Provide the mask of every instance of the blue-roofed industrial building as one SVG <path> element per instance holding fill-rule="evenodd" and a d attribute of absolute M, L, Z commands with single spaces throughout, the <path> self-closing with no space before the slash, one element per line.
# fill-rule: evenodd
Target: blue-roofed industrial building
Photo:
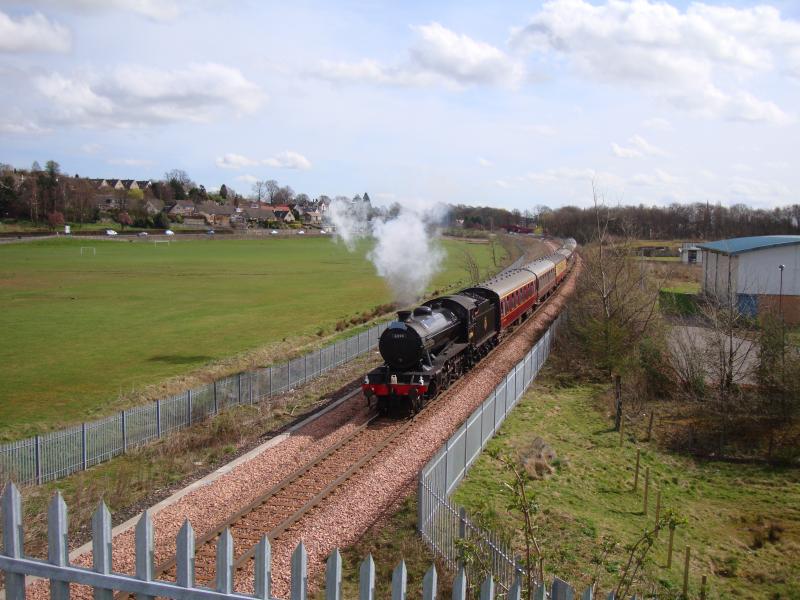
<path fill-rule="evenodd" d="M 717 297 L 735 299 L 741 311 L 754 315 L 768 311 L 781 312 L 787 323 L 800 323 L 800 236 L 781 236 L 760 236 L 728 239 L 701 244 L 703 271 L 701 283 L 703 292 Z"/>

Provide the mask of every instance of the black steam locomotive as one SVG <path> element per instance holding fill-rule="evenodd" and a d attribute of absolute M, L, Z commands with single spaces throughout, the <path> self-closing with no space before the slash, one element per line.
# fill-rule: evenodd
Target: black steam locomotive
<path fill-rule="evenodd" d="M 455 294 L 431 300 L 411 311 L 398 311 L 398 320 L 391 323 L 379 339 L 379 351 L 386 364 L 371 371 L 365 378 L 362 389 L 369 402 L 377 401 L 378 409 L 385 413 L 395 406 L 417 412 L 426 403 L 472 367 L 498 343 L 507 328 L 527 318 L 548 298 L 566 275 L 574 260 L 575 240 L 569 239 L 552 255 L 535 261 L 516 269 L 510 269 L 475 287 L 467 288 Z"/>

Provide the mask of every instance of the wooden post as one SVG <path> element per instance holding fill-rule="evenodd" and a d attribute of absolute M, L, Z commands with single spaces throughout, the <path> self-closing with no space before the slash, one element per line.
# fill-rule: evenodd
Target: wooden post
<path fill-rule="evenodd" d="M 670 529 L 668 544 L 667 563 L 667 569 L 671 568 L 673 551 L 673 545 L 674 539 L 675 527 L 671 526 Z"/>
<path fill-rule="evenodd" d="M 646 515 L 648 514 L 648 501 L 650 478 L 650 472 L 649 467 L 646 467 L 645 472 L 644 496 L 643 499 L 643 514 Z"/>
<path fill-rule="evenodd" d="M 633 491 L 636 492 L 638 488 L 638 483 L 640 464 L 640 449 L 637 449 L 636 462 L 635 468 L 634 479 Z"/>
<path fill-rule="evenodd" d="M 700 599 L 702 600 L 706 600 L 706 596 L 707 590 L 706 592 L 707 582 L 707 576 L 703 574 L 701 581 Z"/>
<path fill-rule="evenodd" d="M 685 562 L 684 567 L 683 590 L 683 597 L 686 598 L 688 597 L 688 590 L 689 572 L 691 551 L 690 546 L 687 545 L 685 548 Z"/>
<path fill-rule="evenodd" d="M 651 441 L 652 430 L 654 418 L 654 411 L 651 411 L 649 417 L 647 433 L 647 441 Z"/>
<path fill-rule="evenodd" d="M 659 524 L 661 501 L 661 491 L 660 488 L 657 492 L 655 514 L 655 528 L 654 526 L 655 535 L 657 538 L 660 528 Z"/>

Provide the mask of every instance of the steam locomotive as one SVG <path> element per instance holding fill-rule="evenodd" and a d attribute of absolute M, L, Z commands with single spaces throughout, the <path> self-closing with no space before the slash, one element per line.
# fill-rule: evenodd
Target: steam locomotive
<path fill-rule="evenodd" d="M 414 309 L 399 311 L 397 320 L 391 323 L 379 338 L 379 352 L 386 363 L 367 374 L 362 385 L 363 392 L 369 403 L 375 402 L 381 412 L 386 413 L 394 407 L 417 412 L 431 399 L 471 368 L 499 343 L 507 329 L 531 316 L 538 306 L 545 302 L 566 276 L 575 259 L 576 240 L 568 238 L 555 253 L 517 268 L 509 269 L 479 285 L 464 289 L 455 294 L 431 300 Z"/>

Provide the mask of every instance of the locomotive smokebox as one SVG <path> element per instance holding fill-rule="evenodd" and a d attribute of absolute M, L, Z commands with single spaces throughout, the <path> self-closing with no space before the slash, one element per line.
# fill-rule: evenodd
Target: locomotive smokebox
<path fill-rule="evenodd" d="M 397 312 L 398 317 L 398 321 L 402 322 L 406 322 L 411 317 L 412 313 L 412 311 L 408 310 L 402 310 Z"/>
<path fill-rule="evenodd" d="M 418 364 L 422 357 L 423 347 L 422 341 L 418 333 L 411 327 L 402 322 L 394 322 L 382 334 L 379 341 L 379 352 L 387 364 L 394 369 L 400 370 L 410 368 Z"/>

